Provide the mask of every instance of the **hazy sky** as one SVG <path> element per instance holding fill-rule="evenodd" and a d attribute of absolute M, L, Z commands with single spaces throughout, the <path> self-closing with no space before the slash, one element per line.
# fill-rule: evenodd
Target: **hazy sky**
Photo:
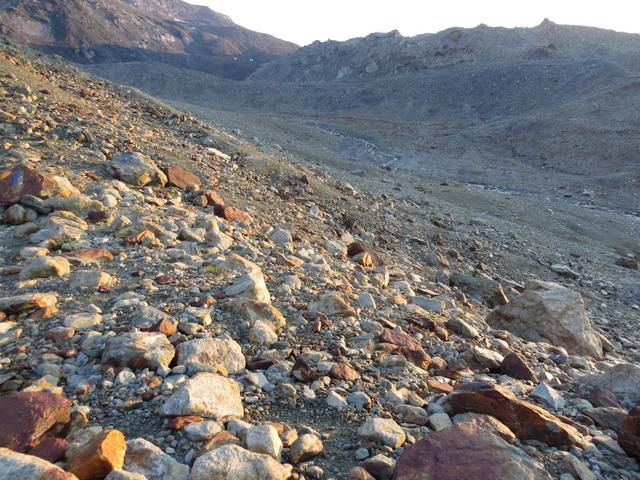
<path fill-rule="evenodd" d="M 376 32 L 384 32 L 397 29 L 404 35 L 435 32 L 451 27 L 472 27 L 482 23 L 492 26 L 536 26 L 546 17 L 557 23 L 595 26 L 629 32 L 640 33 L 640 0 L 437 0 L 211 0 L 187 0 L 191 3 L 206 5 L 217 11 L 230 16 L 240 25 L 304 45 L 316 40 L 343 40 Z"/>

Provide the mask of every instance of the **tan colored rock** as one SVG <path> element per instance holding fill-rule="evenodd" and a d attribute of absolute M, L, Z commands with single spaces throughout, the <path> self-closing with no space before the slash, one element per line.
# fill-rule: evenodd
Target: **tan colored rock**
<path fill-rule="evenodd" d="M 167 185 L 174 186 L 180 189 L 194 191 L 199 189 L 202 185 L 200 178 L 192 172 L 178 165 L 170 165 L 167 169 L 166 173 L 167 179 Z"/>
<path fill-rule="evenodd" d="M 223 420 L 233 418 L 243 418 L 244 412 L 239 385 L 233 380 L 211 373 L 199 373 L 184 382 L 165 402 L 160 408 L 160 414 L 166 416 L 178 416 L 193 415 L 216 420 Z"/>
<path fill-rule="evenodd" d="M 308 310 L 313 313 L 322 313 L 330 317 L 333 316 L 346 317 L 355 315 L 355 310 L 351 307 L 340 293 L 335 292 L 322 295 L 319 300 L 310 304 Z"/>
<path fill-rule="evenodd" d="M 185 365 L 189 374 L 200 372 L 222 373 L 226 373 L 234 375 L 242 373 L 245 369 L 246 363 L 242 350 L 239 344 L 230 338 L 223 339 L 209 338 L 200 338 L 181 343 L 177 348 L 177 365 Z"/>
<path fill-rule="evenodd" d="M 523 293 L 512 300 L 509 304 L 496 308 L 488 317 L 488 321 L 493 327 L 507 330 L 527 340 L 537 342 L 543 341 L 566 348 L 568 352 L 579 355 L 586 355 L 598 358 L 602 357 L 602 343 L 598 334 L 593 328 L 585 308 L 581 295 L 577 292 L 551 282 L 532 282 Z"/>
<path fill-rule="evenodd" d="M 0 448 L 0 478 L 14 480 L 79 480 L 76 476 L 63 470 L 57 466 L 47 461 L 34 456 L 18 453 L 6 448 Z"/>
<path fill-rule="evenodd" d="M 142 187 L 149 184 L 157 184 L 164 186 L 167 182 L 166 176 L 148 156 L 135 152 L 133 153 L 125 153 L 117 156 L 112 159 L 109 164 L 109 168 L 112 175 L 122 181 L 138 187 Z"/>
<path fill-rule="evenodd" d="M 85 445 L 77 449 L 72 457 L 67 459 L 66 467 L 68 471 L 76 475 L 80 480 L 101 480 L 114 469 L 122 467 L 124 463 L 126 444 L 125 436 L 119 430 L 108 430 L 100 433 Z"/>
<path fill-rule="evenodd" d="M 25 294 L 16 296 L 4 297 L 0 298 L 0 311 L 7 315 L 35 312 L 40 312 L 45 319 L 57 313 L 57 295 L 49 293 L 36 293 L 34 294 Z"/>
<path fill-rule="evenodd" d="M 151 332 L 130 332 L 107 338 L 102 358 L 102 363 L 107 363 L 115 366 L 128 367 L 134 369 L 141 369 L 148 368 L 156 370 L 159 367 L 168 367 L 175 354 L 174 348 L 168 340 L 166 336 L 161 333 Z"/>
<path fill-rule="evenodd" d="M 125 457 L 124 468 L 128 471 L 143 475 L 149 480 L 187 480 L 189 475 L 189 467 L 179 462 L 164 452 L 159 448 L 141 437 L 127 441 L 127 448 Z"/>
<path fill-rule="evenodd" d="M 69 261 L 65 258 L 60 256 L 54 257 L 42 256 L 37 258 L 23 268 L 20 273 L 20 277 L 24 279 L 59 277 L 63 277 L 69 275 L 70 271 L 70 266 Z"/>
<path fill-rule="evenodd" d="M 110 288 L 116 283 L 116 279 L 108 273 L 99 271 L 83 270 L 77 270 L 79 271 L 74 271 L 69 280 L 69 288 L 76 290 L 96 290 Z"/>
<path fill-rule="evenodd" d="M 291 468 L 286 468 L 268 455 L 253 453 L 235 445 L 225 445 L 202 455 L 196 459 L 191 472 L 190 480 L 287 480 L 291 472 Z"/>

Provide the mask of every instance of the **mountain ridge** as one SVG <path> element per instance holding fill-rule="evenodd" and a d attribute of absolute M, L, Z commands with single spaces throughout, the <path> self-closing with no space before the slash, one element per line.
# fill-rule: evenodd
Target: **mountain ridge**
<path fill-rule="evenodd" d="M 122 61 L 157 61 L 180 67 L 202 71 L 225 78 L 242 79 L 254 71 L 259 65 L 297 50 L 297 45 L 266 34 L 251 31 L 234 23 L 228 16 L 215 12 L 207 7 L 192 5 L 180 0 L 124 0 L 87 2 L 76 0 L 29 0 L 22 2 L 9 1 L 0 4 L 0 33 L 50 54 L 59 54 L 71 61 L 82 64 L 91 64 Z"/>

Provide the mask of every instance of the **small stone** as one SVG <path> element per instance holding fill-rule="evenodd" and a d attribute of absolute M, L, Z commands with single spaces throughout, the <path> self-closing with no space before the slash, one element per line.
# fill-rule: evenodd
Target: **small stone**
<path fill-rule="evenodd" d="M 370 418 L 358 429 L 358 435 L 365 440 L 381 443 L 392 448 L 398 448 L 402 446 L 406 439 L 406 435 L 401 427 L 394 421 L 390 419 L 378 418 Z"/>
<path fill-rule="evenodd" d="M 280 462 L 283 447 L 282 442 L 279 437 L 276 429 L 270 425 L 257 425 L 246 430 L 245 442 L 248 449 L 253 452 L 268 455 Z"/>
<path fill-rule="evenodd" d="M 143 438 L 138 438 L 127 441 L 126 446 L 126 453 L 124 461 L 124 470 L 142 475 L 148 480 L 187 480 L 189 476 L 189 467 L 177 461 L 169 455 L 165 453 L 159 448 Z"/>
<path fill-rule="evenodd" d="M 289 457 L 291 463 L 296 464 L 310 459 L 322 453 L 324 449 L 324 446 L 320 438 L 312 434 L 304 434 L 297 439 L 291 447 Z"/>

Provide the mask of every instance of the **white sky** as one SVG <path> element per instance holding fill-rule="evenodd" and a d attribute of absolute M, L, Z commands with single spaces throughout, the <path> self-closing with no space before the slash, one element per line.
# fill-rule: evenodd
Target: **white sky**
<path fill-rule="evenodd" d="M 237 23 L 253 30 L 269 33 L 283 39 L 306 45 L 315 40 L 343 40 L 376 32 L 384 32 L 397 29 L 404 35 L 435 32 L 451 27 L 473 27 L 481 23 L 493 26 L 536 26 L 546 17 L 557 23 L 593 26 L 627 32 L 640 33 L 640 0 L 405 0 L 186 0 L 192 3 L 206 5 L 217 11 L 228 15 Z"/>

